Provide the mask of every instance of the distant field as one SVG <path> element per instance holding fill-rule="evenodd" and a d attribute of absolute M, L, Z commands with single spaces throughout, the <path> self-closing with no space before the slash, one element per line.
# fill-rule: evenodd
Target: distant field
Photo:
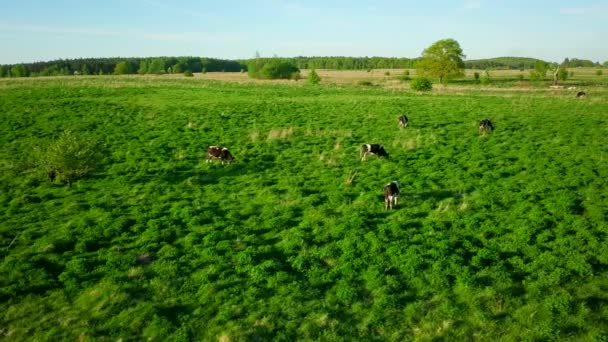
<path fill-rule="evenodd" d="M 335 84 L 346 85 L 366 81 L 382 85 L 407 87 L 398 78 L 407 70 L 403 69 L 373 69 L 369 71 L 363 70 L 327 70 L 321 69 L 316 71 L 321 76 L 323 84 Z M 551 71 L 547 72 L 547 80 L 538 84 L 530 84 L 530 70 L 488 70 L 493 81 L 487 87 L 498 86 L 513 86 L 540 87 L 551 84 L 552 76 Z M 599 85 L 608 86 L 608 68 L 572 68 L 567 71 L 574 74 L 563 84 L 570 85 L 581 83 L 588 85 Z M 211 72 L 203 74 L 198 73 L 195 77 L 200 79 L 226 81 L 244 83 L 268 83 L 268 81 L 251 80 L 246 73 L 224 72 Z M 466 69 L 465 78 L 453 81 L 457 84 L 465 84 L 473 86 L 480 86 L 473 83 L 473 74 L 476 72 L 483 76 L 485 70 L 474 70 Z M 416 77 L 416 69 L 409 69 L 410 77 Z M 302 70 L 302 77 L 306 77 L 311 70 Z M 295 81 L 270 81 L 276 83 L 295 83 Z M 182 78 L 182 75 L 169 75 L 160 77 L 173 77 Z M 602 70 L 602 76 L 596 75 L 597 70 Z M 305 83 L 305 79 L 297 82 Z M 524 78 L 521 83 L 520 77 Z"/>
<path fill-rule="evenodd" d="M 602 340 L 608 330 L 608 95 L 600 79 L 587 86 L 588 98 L 576 99 L 572 90 L 549 90 L 548 85 L 512 84 L 512 88 L 455 83 L 426 94 L 414 93 L 396 79 L 398 71 L 339 72 L 321 70 L 322 86 L 312 88 L 302 81 L 250 82 L 244 74 L 198 74 L 194 77 L 70 77 L 0 80 L 0 241 L 2 260 L 0 267 L 0 333 L 5 340 L 241 341 L 260 340 L 286 341 L 529 340 Z M 52 183 L 29 166 L 33 147 L 46 145 L 66 129 L 102 144 L 100 165 L 94 174 L 69 187 Z M 238 161 L 230 166 L 204 162 L 205 148 L 210 143 L 229 147 Z M 402 182 L 402 197 L 396 210 L 384 211 L 381 187 L 393 179 Z M 362 143 L 383 143 L 391 158 L 359 161 L 359 148 Z M 491 118 L 497 131 L 480 138 L 477 125 L 481 118 Z M 406 112 L 412 127 L 399 131 L 396 117 Z M 369 79 L 375 86 L 361 86 L 356 82 Z"/>

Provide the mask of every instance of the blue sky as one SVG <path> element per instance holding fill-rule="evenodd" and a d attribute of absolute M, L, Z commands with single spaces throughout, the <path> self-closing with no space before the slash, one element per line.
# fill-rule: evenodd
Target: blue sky
<path fill-rule="evenodd" d="M 251 58 L 258 51 L 263 56 L 333 56 L 379 56 L 418 57 L 423 49 L 439 39 L 452 38 L 459 41 L 468 59 L 508 56 L 524 56 L 556 61 L 574 57 L 603 62 L 608 59 L 608 0 L 537 0 L 421 0 L 413 1 L 379 0 L 374 1 L 310 0 L 193 1 L 187 0 L 164 1 L 159 0 L 0 0 L 0 64 L 83 57 L 203 56 L 225 58 Z"/>

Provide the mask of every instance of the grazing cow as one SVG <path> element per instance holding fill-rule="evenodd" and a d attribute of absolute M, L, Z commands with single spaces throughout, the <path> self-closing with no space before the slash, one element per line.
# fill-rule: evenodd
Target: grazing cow
<path fill-rule="evenodd" d="M 402 115 L 398 117 L 399 123 L 400 128 L 406 128 L 408 125 L 409 121 L 407 116 L 406 115 Z"/>
<path fill-rule="evenodd" d="M 492 123 L 489 119 L 484 119 L 480 121 L 479 126 L 479 132 L 481 136 L 487 132 L 494 130 L 494 127 Z"/>
<path fill-rule="evenodd" d="M 389 158 L 388 154 L 385 150 L 383 145 L 377 144 L 363 144 L 361 148 L 361 152 L 360 154 L 362 158 L 362 161 L 365 160 L 367 155 L 370 154 L 377 155 L 377 156 Z"/>
<path fill-rule="evenodd" d="M 398 181 L 393 181 L 384 186 L 384 198 L 385 210 L 390 209 L 388 208 L 392 209 L 394 208 L 392 207 L 397 205 L 397 199 L 400 193 L 400 185 Z"/>
<path fill-rule="evenodd" d="M 207 162 L 211 161 L 209 160 L 217 159 L 221 160 L 222 164 L 223 164 L 225 160 L 226 162 L 230 162 L 234 161 L 234 158 L 228 149 L 224 147 L 214 146 L 208 146 L 207 151 Z"/>
<path fill-rule="evenodd" d="M 582 98 L 586 97 L 586 93 L 584 91 L 580 91 L 576 94 L 576 98 Z"/>

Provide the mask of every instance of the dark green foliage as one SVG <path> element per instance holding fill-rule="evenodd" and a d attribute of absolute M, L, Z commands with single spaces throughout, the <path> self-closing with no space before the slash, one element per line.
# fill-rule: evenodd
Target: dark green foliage
<path fill-rule="evenodd" d="M 418 91 L 431 91 L 433 86 L 433 84 L 431 80 L 427 78 L 423 77 L 418 77 L 411 81 L 410 84 L 411 89 Z"/>
<path fill-rule="evenodd" d="M 571 59 L 570 58 L 567 64 L 567 67 L 573 68 L 576 67 L 594 67 L 595 65 L 595 63 L 593 61 L 589 60 L 574 58 Z"/>
<path fill-rule="evenodd" d="M 188 70 L 184 72 L 184 76 L 188 77 L 192 77 L 194 76 L 192 72 L 193 71 Z"/>
<path fill-rule="evenodd" d="M 312 69 L 309 73 L 307 77 L 307 80 L 309 84 L 315 85 L 320 83 L 321 79 L 315 69 Z"/>
<path fill-rule="evenodd" d="M 602 76 L 603 74 L 603 70 L 601 69 L 599 69 L 595 72 L 596 76 Z"/>
<path fill-rule="evenodd" d="M 4 66 L 0 65 L 0 78 L 6 77 L 7 75 L 6 68 L 5 70 Z"/>
<path fill-rule="evenodd" d="M 498 58 L 493 58 L 474 60 L 467 60 L 464 62 L 467 69 L 511 69 L 516 70 L 518 69 L 522 71 L 525 69 L 533 69 L 536 63 L 540 61 L 539 59 L 523 57 L 496 57 Z"/>
<path fill-rule="evenodd" d="M 430 95 L 372 87 L 308 87 L 274 84 L 229 84 L 198 79 L 118 77 L 2 80 L 0 99 L 0 237 L 0 307 L 4 339 L 12 341 L 144 341 L 468 341 L 601 341 L 608 328 L 608 248 L 606 244 L 608 203 L 605 130 L 607 107 L 605 88 L 588 86 L 594 101 L 579 101 L 570 93 L 513 90 L 441 92 Z M 103 142 L 105 152 L 94 173 L 70 189 L 43 181 L 23 163 L 25 152 L 58 135 L 69 126 L 82 137 Z M 229 147 L 239 162 L 229 165 L 205 164 L 205 145 L 218 143 Z M 402 182 L 402 193 L 396 210 L 383 211 L 382 186 L 394 178 Z M 359 160 L 360 143 L 383 142 L 392 158 Z M 486 116 L 497 126 L 491 136 L 479 137 L 477 124 Z M 416 125 L 400 131 L 394 119 L 404 111 Z"/>
<path fill-rule="evenodd" d="M 248 65 L 248 73 L 250 77 L 260 79 L 292 79 L 300 71 L 295 65 L 288 61 L 277 58 L 259 58 L 251 61 Z"/>
<path fill-rule="evenodd" d="M 474 72 L 473 76 L 474 78 L 474 80 L 479 81 L 480 76 L 479 72 Z"/>

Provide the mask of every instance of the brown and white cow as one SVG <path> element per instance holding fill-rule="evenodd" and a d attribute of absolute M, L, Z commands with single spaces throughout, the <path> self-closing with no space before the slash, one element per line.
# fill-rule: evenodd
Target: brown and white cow
<path fill-rule="evenodd" d="M 217 159 L 221 160 L 222 164 L 226 161 L 226 162 L 230 162 L 234 161 L 234 158 L 228 149 L 224 147 L 216 146 L 208 146 L 207 151 L 207 163 L 211 160 Z"/>
<path fill-rule="evenodd" d="M 398 181 L 393 181 L 384 186 L 384 198 L 385 210 L 390 209 L 388 208 L 393 209 L 393 207 L 397 205 L 397 199 L 400 193 L 400 185 Z"/>
<path fill-rule="evenodd" d="M 482 135 L 490 131 L 494 130 L 494 127 L 492 123 L 489 119 L 484 119 L 480 121 L 479 126 L 479 134 Z"/>
<path fill-rule="evenodd" d="M 363 144 L 361 148 L 361 151 L 360 156 L 362 157 L 362 161 L 366 159 L 367 155 L 371 154 L 373 155 L 377 155 L 377 156 L 389 158 L 388 154 L 385 150 L 383 145 L 377 144 Z"/>
<path fill-rule="evenodd" d="M 400 128 L 406 128 L 408 126 L 409 120 L 407 116 L 406 115 L 402 115 L 398 117 L 399 123 Z"/>
<path fill-rule="evenodd" d="M 582 98 L 586 97 L 586 93 L 584 91 L 580 91 L 576 94 L 576 98 Z"/>

